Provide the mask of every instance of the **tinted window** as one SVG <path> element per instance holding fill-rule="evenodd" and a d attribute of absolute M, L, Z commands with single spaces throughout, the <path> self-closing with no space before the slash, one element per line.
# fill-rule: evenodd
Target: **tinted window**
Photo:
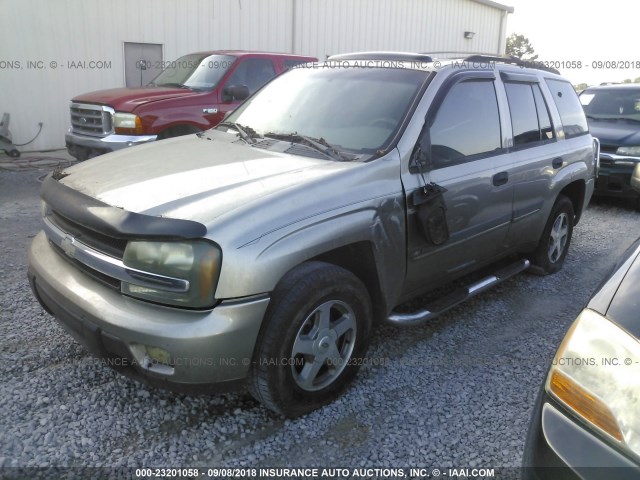
<path fill-rule="evenodd" d="M 448 93 L 440 107 L 430 128 L 431 156 L 435 167 L 443 167 L 459 163 L 474 155 L 485 154 L 501 148 L 501 137 L 497 101 L 493 81 L 486 81 L 466 81 L 454 85 Z"/>
<path fill-rule="evenodd" d="M 555 103 L 558 109 L 566 138 L 571 138 L 582 134 L 588 132 L 587 122 L 579 100 L 575 91 L 570 83 L 558 80 L 546 79 L 547 84 L 551 91 Z"/>
<path fill-rule="evenodd" d="M 256 58 L 250 58 L 243 61 L 233 72 L 226 85 L 243 85 L 249 88 L 250 93 L 253 93 L 274 77 L 276 74 L 272 61 L 270 59 Z"/>
<path fill-rule="evenodd" d="M 548 107 L 538 84 L 532 85 L 538 115 L 538 119 L 541 132 L 541 136 L 542 140 L 554 139 L 554 133 L 548 109 Z"/>
<path fill-rule="evenodd" d="M 531 84 L 525 83 L 506 83 L 505 85 L 511 116 L 511 120 L 513 132 L 514 145 L 517 146 L 540 141 L 540 133 L 537 112 Z"/>

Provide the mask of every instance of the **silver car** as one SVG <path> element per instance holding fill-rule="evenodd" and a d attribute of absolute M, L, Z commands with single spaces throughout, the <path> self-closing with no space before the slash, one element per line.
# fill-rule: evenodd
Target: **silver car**
<path fill-rule="evenodd" d="M 48 176 L 42 188 L 44 229 L 34 240 L 29 254 L 31 285 L 39 301 L 81 342 L 107 364 L 155 385 L 183 391 L 217 390 L 244 386 L 267 407 L 286 416 L 299 416 L 331 401 L 343 391 L 365 362 L 371 329 L 383 320 L 398 325 L 417 325 L 531 265 L 540 273 L 553 273 L 562 267 L 575 226 L 593 194 L 597 152 L 573 86 L 555 72 L 509 64 L 514 60 L 486 57 L 438 61 L 420 54 L 367 53 L 338 56 L 324 63 L 297 67 L 268 83 L 213 130 L 108 154 Z M 402 302 L 506 258 L 490 275 L 415 312 L 394 311 Z"/>

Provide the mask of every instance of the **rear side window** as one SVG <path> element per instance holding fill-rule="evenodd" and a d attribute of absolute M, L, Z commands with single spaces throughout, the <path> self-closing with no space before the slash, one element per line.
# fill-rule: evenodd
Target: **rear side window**
<path fill-rule="evenodd" d="M 485 156 L 501 148 L 501 140 L 500 121 L 494 84 L 492 80 L 461 81 L 450 89 L 441 105 L 429 130 L 431 149 L 431 157 L 435 168 L 442 168 Z"/>
<path fill-rule="evenodd" d="M 549 140 L 554 138 L 554 132 L 549 114 L 548 107 L 540 89 L 539 85 L 532 85 L 538 115 L 538 119 L 541 132 L 541 136 L 542 140 Z"/>
<path fill-rule="evenodd" d="M 581 105 L 577 95 L 571 84 L 568 82 L 552 79 L 545 79 L 559 112 L 566 138 L 572 138 L 584 134 L 588 132 L 587 122 Z"/>
<path fill-rule="evenodd" d="M 545 101 L 537 84 L 523 83 L 504 83 L 510 109 L 514 142 L 514 146 L 531 146 L 540 142 L 553 138 L 553 132 Z"/>

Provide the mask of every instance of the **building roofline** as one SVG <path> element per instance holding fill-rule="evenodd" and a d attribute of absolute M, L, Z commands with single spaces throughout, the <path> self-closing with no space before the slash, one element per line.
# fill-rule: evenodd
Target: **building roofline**
<path fill-rule="evenodd" d="M 514 7 L 505 5 L 491 0 L 470 0 L 490 7 L 505 11 L 508 13 L 513 13 L 514 11 Z"/>

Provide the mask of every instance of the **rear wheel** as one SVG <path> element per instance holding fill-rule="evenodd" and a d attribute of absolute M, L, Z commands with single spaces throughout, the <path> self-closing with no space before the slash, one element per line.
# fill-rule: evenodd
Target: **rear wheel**
<path fill-rule="evenodd" d="M 362 362 L 358 361 L 366 353 L 371 325 L 371 304 L 368 293 L 361 281 L 350 272 L 340 267 L 320 262 L 308 262 L 289 272 L 279 284 L 273 294 L 257 344 L 249 377 L 249 389 L 253 396 L 269 409 L 289 417 L 304 415 L 337 398 L 354 378 Z"/>
<path fill-rule="evenodd" d="M 542 235 L 538 246 L 534 253 L 533 259 L 533 263 L 542 274 L 550 274 L 555 273 L 561 269 L 567 254 L 569 246 L 571 241 L 575 217 L 573 205 L 567 197 L 560 195 L 557 200 L 552 210 Z"/>

